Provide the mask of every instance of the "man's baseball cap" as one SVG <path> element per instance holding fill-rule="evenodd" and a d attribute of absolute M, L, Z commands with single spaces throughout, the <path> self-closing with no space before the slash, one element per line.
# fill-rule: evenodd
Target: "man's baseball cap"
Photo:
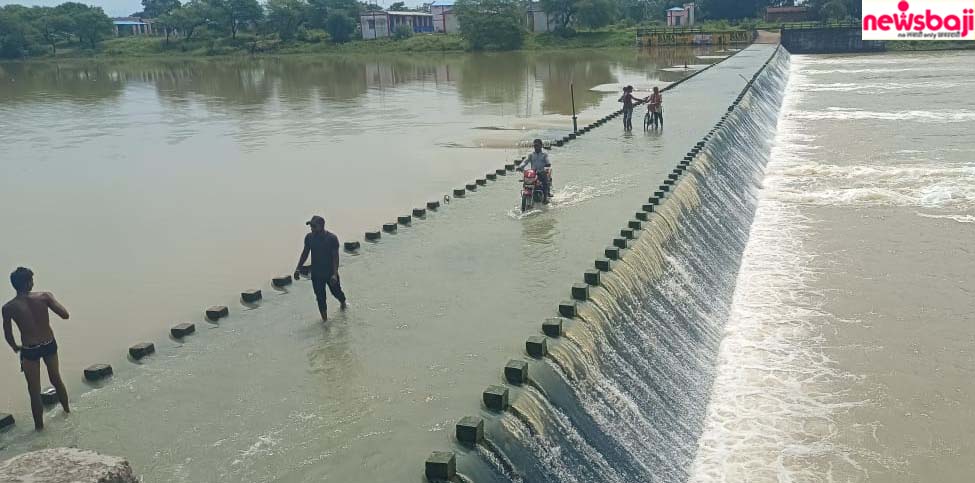
<path fill-rule="evenodd" d="M 325 220 L 322 216 L 314 215 L 310 220 L 306 222 L 306 225 L 323 225 L 325 224 Z"/>

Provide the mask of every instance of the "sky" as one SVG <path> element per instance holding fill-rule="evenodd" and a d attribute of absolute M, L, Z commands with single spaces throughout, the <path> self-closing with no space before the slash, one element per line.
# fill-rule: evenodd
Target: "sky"
<path fill-rule="evenodd" d="M 107 14 L 113 17 L 126 16 L 142 10 L 141 0 L 73 0 L 86 4 L 98 6 L 102 7 Z M 19 4 L 29 6 L 55 6 L 70 0 L 0 0 L 0 6 L 11 4 Z M 409 6 L 415 6 L 421 4 L 425 0 L 405 0 L 405 4 Z M 381 6 L 388 6 L 397 0 L 373 0 Z M 262 4 L 264 0 L 259 0 Z"/>

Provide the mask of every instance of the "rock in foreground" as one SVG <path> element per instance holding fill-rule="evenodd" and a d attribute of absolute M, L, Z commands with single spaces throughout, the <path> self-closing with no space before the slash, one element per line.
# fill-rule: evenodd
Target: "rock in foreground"
<path fill-rule="evenodd" d="M 135 477 L 128 462 L 121 458 L 103 455 L 91 451 L 73 448 L 54 448 L 27 453 L 10 459 L 0 464 L 0 482 L 25 483 L 138 483 L 139 479 Z"/>

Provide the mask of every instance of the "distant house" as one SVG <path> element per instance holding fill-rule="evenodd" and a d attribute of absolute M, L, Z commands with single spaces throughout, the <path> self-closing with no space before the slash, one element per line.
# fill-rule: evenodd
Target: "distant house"
<path fill-rule="evenodd" d="M 551 32 L 557 27 L 556 23 L 550 17 L 543 9 L 540 2 L 534 1 L 528 3 L 528 8 L 526 17 L 526 24 L 529 31 L 534 32 Z"/>
<path fill-rule="evenodd" d="M 671 27 L 680 27 L 693 26 L 695 23 L 695 15 L 696 5 L 693 3 L 688 3 L 683 5 L 683 7 L 675 7 L 668 9 L 666 13 L 667 17 L 667 25 Z"/>
<path fill-rule="evenodd" d="M 360 15 L 360 27 L 363 39 L 374 39 L 392 36 L 400 25 L 408 25 L 414 33 L 426 33 L 434 31 L 433 15 L 428 13 L 407 11 L 369 11 Z"/>
<path fill-rule="evenodd" d="M 430 10 L 433 17 L 433 21 L 434 31 L 438 33 L 459 33 L 459 23 L 456 14 L 453 10 L 454 6 L 454 0 L 435 0 L 430 6 Z"/>
<path fill-rule="evenodd" d="M 113 25 L 113 31 L 115 36 L 129 36 L 154 35 L 153 24 L 152 20 L 133 17 L 119 17 L 112 19 Z"/>
<path fill-rule="evenodd" d="M 807 21 L 811 19 L 809 8 L 804 6 L 788 6 L 784 7 L 767 7 L 765 14 L 765 21 L 770 22 L 800 22 Z"/>

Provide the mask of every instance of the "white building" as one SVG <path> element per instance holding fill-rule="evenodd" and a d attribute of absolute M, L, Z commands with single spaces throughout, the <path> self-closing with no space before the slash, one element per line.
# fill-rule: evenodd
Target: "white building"
<path fill-rule="evenodd" d="M 695 11 L 696 5 L 693 3 L 688 3 L 683 5 L 683 7 L 674 7 L 667 10 L 667 25 L 671 27 L 682 27 L 693 26 L 695 22 Z"/>
<path fill-rule="evenodd" d="M 545 12 L 540 3 L 534 1 L 528 3 L 528 8 L 526 21 L 528 30 L 531 32 L 552 32 L 557 26 L 553 19 Z"/>
<path fill-rule="evenodd" d="M 426 33 L 433 32 L 434 28 L 433 15 L 427 13 L 407 11 L 370 11 L 360 14 L 360 27 L 363 39 L 374 39 L 392 36 L 400 25 L 408 25 L 414 33 Z"/>
<path fill-rule="evenodd" d="M 434 31 L 438 33 L 459 33 L 459 23 L 456 15 L 453 11 L 454 5 L 454 0 L 437 0 L 432 3 L 430 7 L 433 20 Z"/>

